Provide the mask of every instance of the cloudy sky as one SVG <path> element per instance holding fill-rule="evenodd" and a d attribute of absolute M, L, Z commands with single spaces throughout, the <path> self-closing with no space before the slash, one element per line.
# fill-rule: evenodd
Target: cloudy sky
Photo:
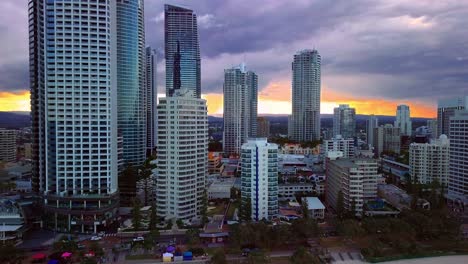
<path fill-rule="evenodd" d="M 245 61 L 248 68 L 259 74 L 259 113 L 288 114 L 291 110 L 291 57 L 299 50 L 316 48 L 322 56 L 322 113 L 330 113 L 338 103 L 348 103 L 357 108 L 359 114 L 371 113 L 393 115 L 397 104 L 405 103 L 411 106 L 412 116 L 431 117 L 436 115 L 436 103 L 439 98 L 468 95 L 468 1 L 462 0 L 333 0 L 298 0 L 290 1 L 268 0 L 213 0 L 173 1 L 145 0 L 146 42 L 159 51 L 158 84 L 160 93 L 164 92 L 163 27 L 164 22 L 163 3 L 179 4 L 194 9 L 198 16 L 200 43 L 202 54 L 202 90 L 208 101 L 210 114 L 222 114 L 222 93 L 223 69 Z M 27 0 L 1 0 L 0 8 L 0 110 L 29 110 L 28 70 Z"/>

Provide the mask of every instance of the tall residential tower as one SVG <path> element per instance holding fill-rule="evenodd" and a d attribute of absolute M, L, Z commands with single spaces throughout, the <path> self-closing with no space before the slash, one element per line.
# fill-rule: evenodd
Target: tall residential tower
<path fill-rule="evenodd" d="M 454 115 L 456 110 L 468 110 L 468 96 L 461 96 L 459 97 L 451 98 L 440 100 L 438 102 L 437 125 L 437 136 L 444 134 L 450 137 L 449 129 L 450 121 L 450 117 Z"/>
<path fill-rule="evenodd" d="M 146 70 L 145 74 L 146 88 L 146 98 L 145 102 L 146 106 L 146 142 L 147 156 L 150 156 L 154 152 L 156 144 L 157 113 L 157 84 L 156 80 L 157 68 L 157 64 L 156 51 L 150 47 L 146 47 Z"/>
<path fill-rule="evenodd" d="M 239 154 L 242 144 L 247 142 L 247 138 L 256 137 L 257 127 L 257 105 L 258 79 L 257 75 L 251 71 L 246 71 L 244 63 L 239 66 L 225 70 L 223 90 L 224 98 L 224 109 L 223 113 L 224 121 L 223 144 L 223 149 L 226 154 Z"/>
<path fill-rule="evenodd" d="M 400 133 L 403 135 L 407 136 L 411 136 L 412 132 L 412 124 L 410 116 L 410 110 L 409 106 L 405 105 L 399 105 L 398 107 L 397 105 L 396 119 L 394 123 L 394 127 L 399 128 L 400 128 Z"/>
<path fill-rule="evenodd" d="M 338 108 L 334 108 L 333 127 L 333 135 L 336 136 L 341 135 L 344 139 L 354 138 L 356 134 L 355 132 L 356 128 L 355 112 L 355 108 L 351 108 L 346 104 L 341 104 Z"/>
<path fill-rule="evenodd" d="M 292 139 L 298 141 L 312 141 L 320 139 L 320 106 L 321 84 L 321 57 L 317 50 L 304 50 L 295 54 L 292 66 L 292 113 L 289 127 L 291 131 L 287 131 Z"/>

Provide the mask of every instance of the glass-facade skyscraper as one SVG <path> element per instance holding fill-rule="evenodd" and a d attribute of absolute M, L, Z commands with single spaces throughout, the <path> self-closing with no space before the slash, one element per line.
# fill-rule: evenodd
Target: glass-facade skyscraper
<path fill-rule="evenodd" d="M 58 0 L 52 1 L 30 0 L 28 5 L 29 17 L 30 71 L 31 106 L 33 147 L 33 190 L 42 195 L 44 207 L 44 227 L 63 232 L 95 232 L 115 221 L 119 205 L 117 180 L 118 166 L 117 103 L 117 48 L 115 38 L 117 34 L 114 22 L 116 18 L 116 2 L 109 0 L 94 0 L 78 1 Z"/>
<path fill-rule="evenodd" d="M 123 162 L 127 164 L 136 165 L 141 165 L 146 158 L 146 118 L 145 99 L 146 95 L 145 78 L 145 42 L 144 19 L 144 7 L 143 0 L 117 0 L 117 14 L 116 19 L 117 33 L 116 37 L 117 43 L 117 66 L 118 108 L 118 130 L 123 139 Z"/>
<path fill-rule="evenodd" d="M 317 50 L 304 50 L 295 54 L 292 66 L 292 113 L 288 127 L 292 131 L 287 131 L 292 140 L 301 141 L 312 141 L 320 139 L 320 106 L 321 84 L 321 57 Z"/>
<path fill-rule="evenodd" d="M 195 13 L 189 9 L 177 6 L 169 5 L 165 5 L 165 49 L 166 71 L 166 95 L 170 96 L 174 95 L 174 90 L 185 89 L 191 92 L 195 98 L 201 98 L 201 78 L 200 51 L 198 38 L 197 17 Z"/>
<path fill-rule="evenodd" d="M 355 131 L 356 129 L 355 110 L 354 108 L 350 108 L 348 104 L 340 104 L 338 108 L 334 108 L 333 127 L 333 136 L 341 135 L 345 139 L 354 138 L 356 134 Z"/>

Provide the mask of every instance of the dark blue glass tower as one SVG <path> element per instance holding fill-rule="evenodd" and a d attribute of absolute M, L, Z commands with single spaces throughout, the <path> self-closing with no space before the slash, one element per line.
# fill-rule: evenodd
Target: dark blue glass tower
<path fill-rule="evenodd" d="M 176 89 L 186 89 L 193 92 L 194 97 L 201 98 L 201 78 L 200 53 L 198 37 L 197 20 L 196 14 L 191 10 L 186 8 L 170 5 L 165 5 L 165 48 L 166 70 L 166 95 L 171 97 Z"/>
<path fill-rule="evenodd" d="M 144 12 L 144 7 L 143 0 L 117 0 L 117 72 L 118 100 L 118 130 L 123 139 L 123 159 L 124 163 L 135 165 L 141 165 L 144 161 L 146 157 L 146 121 L 145 96 L 146 92 L 145 81 L 145 65 Z"/>

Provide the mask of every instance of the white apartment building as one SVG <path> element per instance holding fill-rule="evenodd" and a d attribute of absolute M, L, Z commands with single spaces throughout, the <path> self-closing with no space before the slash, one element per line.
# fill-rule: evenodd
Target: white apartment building
<path fill-rule="evenodd" d="M 250 200 L 252 210 L 251 215 L 252 219 L 256 221 L 263 219 L 269 219 L 273 216 L 278 214 L 278 146 L 275 144 L 268 143 L 266 138 L 256 138 L 254 139 L 248 139 L 248 142 L 242 145 L 241 152 L 241 192 L 242 202 L 245 203 Z"/>
<path fill-rule="evenodd" d="M 1 128 L 0 129 L 0 161 L 11 162 L 15 161 L 16 159 L 16 155 L 17 151 L 16 142 L 17 132 L 16 130 L 12 130 Z"/>
<path fill-rule="evenodd" d="M 173 97 L 160 98 L 157 113 L 158 122 L 156 150 L 158 154 L 156 160 L 157 168 L 154 170 L 156 174 L 156 202 L 158 214 L 168 219 L 174 218 L 178 219 L 189 220 L 200 216 L 203 195 L 205 191 L 208 159 L 208 128 L 206 100 L 194 98 L 188 90 L 176 91 Z"/>
<path fill-rule="evenodd" d="M 297 193 L 315 193 L 319 195 L 323 194 L 325 189 L 323 182 L 321 183 L 289 183 L 279 184 L 278 187 L 278 194 L 279 200 L 294 200 Z"/>
<path fill-rule="evenodd" d="M 345 139 L 341 135 L 337 135 L 332 138 L 333 139 L 328 140 L 324 140 L 321 149 L 322 154 L 326 156 L 328 152 L 337 151 L 339 151 L 343 153 L 342 159 L 343 158 L 351 158 L 355 156 L 355 152 L 354 139 L 350 138 Z"/>
<path fill-rule="evenodd" d="M 401 135 L 411 136 L 412 132 L 412 123 L 410 117 L 410 110 L 409 106 L 405 105 L 399 105 L 398 107 L 397 105 L 396 119 L 394 123 L 394 127 L 399 128 L 400 128 L 400 131 Z"/>
<path fill-rule="evenodd" d="M 446 135 L 441 135 L 439 139 L 433 140 L 429 143 L 411 143 L 409 149 L 409 156 L 410 174 L 412 178 L 416 177 L 420 183 L 428 184 L 436 180 L 440 183 L 446 186 L 448 182 L 449 168 L 449 152 L 450 142 Z"/>
<path fill-rule="evenodd" d="M 343 195 L 344 207 L 345 210 L 351 210 L 354 202 L 355 210 L 357 215 L 362 215 L 364 203 L 373 200 L 377 197 L 377 185 L 378 181 L 381 176 L 378 173 L 378 162 L 373 159 L 339 159 L 328 162 L 326 172 L 326 193 L 327 201 L 336 211 L 339 193 L 341 191 Z"/>
<path fill-rule="evenodd" d="M 448 189 L 448 197 L 450 200 L 457 201 L 465 205 L 465 209 L 468 204 L 468 130 L 468 111 L 457 110 L 450 119 L 450 124 L 449 128 L 450 134 L 449 168 Z"/>

